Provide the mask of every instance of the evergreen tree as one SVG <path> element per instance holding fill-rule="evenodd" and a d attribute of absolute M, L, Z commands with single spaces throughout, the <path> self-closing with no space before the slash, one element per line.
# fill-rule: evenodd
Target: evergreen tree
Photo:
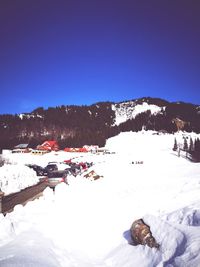
<path fill-rule="evenodd" d="M 176 137 L 174 140 L 174 144 L 173 151 L 177 151 L 178 147 Z"/>
<path fill-rule="evenodd" d="M 186 151 L 188 150 L 188 146 L 187 139 L 185 137 L 184 140 L 183 150 Z"/>
<path fill-rule="evenodd" d="M 196 162 L 200 162 L 200 142 L 199 138 L 197 138 L 194 143 L 194 149 L 192 153 L 191 152 L 193 160 Z"/>
<path fill-rule="evenodd" d="M 198 137 L 195 141 L 195 144 L 194 149 L 196 153 L 200 154 L 200 140 Z"/>
<path fill-rule="evenodd" d="M 194 151 L 194 143 L 192 138 L 190 137 L 189 151 L 190 153 Z"/>

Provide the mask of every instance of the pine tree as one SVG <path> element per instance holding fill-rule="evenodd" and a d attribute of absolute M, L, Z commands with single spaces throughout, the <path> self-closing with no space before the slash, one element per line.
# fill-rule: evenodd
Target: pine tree
<path fill-rule="evenodd" d="M 194 151 L 194 143 L 192 138 L 190 137 L 189 151 L 190 153 Z"/>
<path fill-rule="evenodd" d="M 200 154 L 200 140 L 198 137 L 195 141 L 195 145 L 194 149 L 197 154 Z"/>
<path fill-rule="evenodd" d="M 183 150 L 186 151 L 188 150 L 188 146 L 187 139 L 185 137 L 184 140 Z"/>
<path fill-rule="evenodd" d="M 191 152 L 193 160 L 193 161 L 198 162 L 200 162 L 200 141 L 198 137 L 196 140 L 195 138 L 194 147 L 194 148 L 192 152 Z"/>
<path fill-rule="evenodd" d="M 177 151 L 178 147 L 176 137 L 174 140 L 174 144 L 173 151 Z"/>

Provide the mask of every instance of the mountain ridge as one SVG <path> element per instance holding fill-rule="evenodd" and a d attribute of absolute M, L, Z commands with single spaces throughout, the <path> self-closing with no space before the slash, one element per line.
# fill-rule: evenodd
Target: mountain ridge
<path fill-rule="evenodd" d="M 193 104 L 180 101 L 176 102 L 170 102 L 160 98 L 145 97 L 136 99 L 118 102 L 98 102 L 91 105 L 65 105 L 54 107 L 50 107 L 46 109 L 39 107 L 31 112 L 12 115 L 6 114 L 0 115 L 0 148 L 9 148 L 20 143 L 28 143 L 33 146 L 46 140 L 55 139 L 58 141 L 61 148 L 68 146 L 82 146 L 86 144 L 97 144 L 101 146 L 105 144 L 106 139 L 119 133 L 125 131 L 139 131 L 143 129 L 149 130 L 164 131 L 171 133 L 177 130 L 176 126 L 172 121 L 176 118 L 188 122 L 183 130 L 189 131 L 200 132 L 200 106 Z"/>

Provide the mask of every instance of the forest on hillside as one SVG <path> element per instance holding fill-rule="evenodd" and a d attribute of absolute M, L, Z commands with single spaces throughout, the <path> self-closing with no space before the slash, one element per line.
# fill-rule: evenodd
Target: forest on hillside
<path fill-rule="evenodd" d="M 46 140 L 57 140 L 61 149 L 65 147 L 80 147 L 84 145 L 95 145 L 104 146 L 107 138 L 114 136 L 121 132 L 128 131 L 153 130 L 172 133 L 177 131 L 176 125 L 172 122 L 173 118 L 179 118 L 187 122 L 183 130 L 190 132 L 192 131 L 200 133 L 200 108 L 196 105 L 184 103 L 171 103 L 158 99 L 149 98 L 147 99 L 138 99 L 131 103 L 137 105 L 145 101 L 151 104 L 156 104 L 162 107 L 162 112 L 156 114 L 151 114 L 150 110 L 140 113 L 133 118 L 126 121 L 118 126 L 115 125 L 115 113 L 112 108 L 112 102 L 103 102 L 94 104 L 90 106 L 69 106 L 51 107 L 47 109 L 40 107 L 27 114 L 15 115 L 4 114 L 0 116 L 0 149 L 7 148 L 12 148 L 16 145 L 22 143 L 28 143 L 30 147 L 34 148 L 39 144 Z"/>
<path fill-rule="evenodd" d="M 68 147 L 79 147 L 86 144 L 88 145 L 97 144 L 100 146 L 104 146 L 107 138 L 116 134 L 117 129 L 109 126 L 113 124 L 114 113 L 111 109 L 111 105 L 105 102 L 105 103 L 96 104 L 89 106 L 64 106 L 53 108 L 49 108 L 46 110 L 39 108 L 35 110 L 30 114 L 24 114 L 24 116 L 12 115 L 7 114 L 5 115 L 0 115 L 0 148 L 11 148 L 15 145 L 21 143 L 28 143 L 33 148 L 47 139 L 52 140 L 57 140 L 61 148 Z"/>

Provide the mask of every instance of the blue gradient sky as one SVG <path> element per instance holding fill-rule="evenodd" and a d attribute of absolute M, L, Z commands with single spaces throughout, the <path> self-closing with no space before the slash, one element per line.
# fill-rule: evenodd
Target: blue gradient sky
<path fill-rule="evenodd" d="M 0 80 L 1 98 L 0 113 L 8 113 L 12 114 L 31 111 L 36 108 L 41 106 L 45 107 L 71 104 L 88 105 L 100 101 L 113 101 L 117 102 L 145 96 L 158 97 L 171 101 L 182 101 L 200 104 L 200 0 L 190 0 L 91 0 L 0 0 Z"/>

